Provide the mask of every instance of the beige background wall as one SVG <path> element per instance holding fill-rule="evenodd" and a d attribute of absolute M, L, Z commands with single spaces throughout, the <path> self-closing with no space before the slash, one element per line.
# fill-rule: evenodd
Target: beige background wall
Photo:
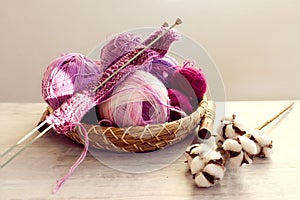
<path fill-rule="evenodd" d="M 151 26 L 152 27 L 160 25 L 165 20 L 171 22 L 179 15 L 185 22 L 178 30 L 204 46 L 217 65 L 222 75 L 226 89 L 227 99 L 232 100 L 290 99 L 300 99 L 300 92 L 298 88 L 300 84 L 300 1 L 296 0 L 168 0 L 157 0 L 145 1 L 141 0 L 107 1 L 88 0 L 84 1 L 74 0 L 9 0 L 11 1 L 1 0 L 0 5 L 0 65 L 1 69 L 0 78 L 0 101 L 29 102 L 38 102 L 42 101 L 40 93 L 41 80 L 43 72 L 48 64 L 61 53 L 76 52 L 86 54 L 102 41 L 113 34 L 137 27 Z"/>

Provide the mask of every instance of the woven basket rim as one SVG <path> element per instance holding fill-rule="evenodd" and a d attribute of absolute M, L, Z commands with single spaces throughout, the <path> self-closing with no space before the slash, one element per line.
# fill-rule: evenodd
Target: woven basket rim
<path fill-rule="evenodd" d="M 208 102 L 206 95 L 204 95 L 197 108 L 193 113 L 183 118 L 169 122 L 165 122 L 160 124 L 151 124 L 144 126 L 117 127 L 113 127 L 82 123 L 89 135 L 90 146 L 100 149 L 121 152 L 147 152 L 162 149 L 169 145 L 180 141 L 189 135 L 200 123 L 205 113 Z M 79 143 L 84 144 L 83 135 L 78 127 L 71 132 L 64 135 Z M 48 106 L 42 116 L 41 121 L 44 121 L 47 116 L 53 111 L 50 106 Z"/>

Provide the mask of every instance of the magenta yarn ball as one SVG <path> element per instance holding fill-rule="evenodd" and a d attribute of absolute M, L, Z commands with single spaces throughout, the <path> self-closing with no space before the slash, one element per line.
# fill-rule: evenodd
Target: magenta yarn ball
<path fill-rule="evenodd" d="M 199 69 L 189 66 L 185 66 L 183 67 L 178 69 L 173 75 L 171 82 L 171 88 L 177 89 L 178 90 L 187 96 L 192 98 L 196 98 L 199 102 L 203 97 L 207 89 L 207 83 L 204 75 L 201 69 Z"/>
<path fill-rule="evenodd" d="M 61 104 L 71 97 L 75 93 L 85 88 L 90 82 L 95 80 L 101 76 L 102 72 L 101 68 L 94 62 L 83 55 L 78 53 L 72 53 L 63 55 L 50 63 L 45 72 L 42 81 L 42 94 L 43 98 L 51 108 L 55 109 L 59 108 Z"/>
<path fill-rule="evenodd" d="M 176 109 L 177 110 L 171 109 L 170 108 L 170 112 L 169 116 L 170 120 L 168 121 L 172 121 L 177 120 L 183 117 L 181 112 L 178 111 L 183 111 L 184 113 L 182 114 L 187 115 L 188 115 L 192 113 L 194 111 L 194 107 L 192 104 L 192 102 L 193 100 L 185 95 L 179 91 L 175 89 L 168 89 L 168 95 L 170 100 L 170 104 L 172 107 Z"/>

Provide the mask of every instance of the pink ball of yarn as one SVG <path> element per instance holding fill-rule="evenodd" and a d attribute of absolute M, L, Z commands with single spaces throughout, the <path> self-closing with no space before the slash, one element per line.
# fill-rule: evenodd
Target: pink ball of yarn
<path fill-rule="evenodd" d="M 102 74 L 102 70 L 92 61 L 86 57 L 78 53 L 70 53 L 62 56 L 54 60 L 47 68 L 44 74 L 42 82 L 42 95 L 44 100 L 54 109 L 59 108 L 61 104 L 71 97 L 74 93 L 83 89 L 92 81 L 97 79 Z"/>
<path fill-rule="evenodd" d="M 112 125 L 120 127 L 138 126 L 141 125 L 154 124 L 166 122 L 168 119 L 168 101 L 169 103 L 168 93 L 166 88 L 161 81 L 160 81 L 154 76 L 149 73 L 142 70 L 138 70 L 128 77 L 118 86 L 117 86 L 112 95 L 109 99 L 97 106 L 97 115 L 100 116 L 100 120 L 109 121 Z"/>
<path fill-rule="evenodd" d="M 191 66 L 188 66 L 189 62 L 183 67 L 178 69 L 173 75 L 171 82 L 171 87 L 178 90 L 187 96 L 190 97 L 198 99 L 198 101 L 202 99 L 207 89 L 207 83 L 204 75 L 201 69 L 198 69 Z"/>
<path fill-rule="evenodd" d="M 168 94 L 170 101 L 170 105 L 176 110 L 172 109 L 170 111 L 170 121 L 178 120 L 179 119 L 184 116 L 181 115 L 188 115 L 192 113 L 196 104 L 197 106 L 197 102 L 193 102 L 192 101 L 192 99 L 190 99 L 179 91 L 175 89 L 168 89 Z M 193 107 L 192 103 L 195 105 Z M 182 112 L 179 112 L 180 111 Z"/>
<path fill-rule="evenodd" d="M 118 35 L 111 40 L 101 49 L 100 58 L 101 65 L 105 68 L 106 68 L 112 64 L 120 57 L 135 48 L 142 43 L 142 38 L 134 34 L 127 33 L 123 33 Z"/>

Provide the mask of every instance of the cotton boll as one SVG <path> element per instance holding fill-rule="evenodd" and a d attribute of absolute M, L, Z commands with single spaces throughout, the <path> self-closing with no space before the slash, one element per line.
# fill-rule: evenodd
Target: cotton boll
<path fill-rule="evenodd" d="M 205 155 L 204 161 L 205 159 L 205 163 L 209 163 L 211 161 L 215 161 L 220 160 L 220 162 L 222 162 L 223 157 L 222 156 L 220 152 L 218 151 L 211 151 L 206 157 Z M 221 164 L 223 163 L 219 163 Z"/>
<path fill-rule="evenodd" d="M 255 139 L 262 147 L 271 145 L 272 144 L 272 140 L 271 137 L 270 137 L 262 132 L 258 130 L 253 130 L 251 133 L 252 135 Z"/>
<path fill-rule="evenodd" d="M 186 161 L 187 164 L 190 169 L 191 162 L 193 159 L 194 158 L 199 155 L 197 154 L 199 153 L 192 151 L 194 152 L 190 152 L 195 148 L 200 147 L 200 144 L 194 144 L 186 148 L 185 152 L 184 154 L 187 160 Z"/>
<path fill-rule="evenodd" d="M 190 146 L 185 150 L 185 156 L 187 160 L 186 162 L 190 168 L 191 162 L 196 156 L 199 156 L 201 159 L 207 155 L 210 151 L 210 150 L 209 146 L 208 146 L 204 144 L 194 144 Z"/>
<path fill-rule="evenodd" d="M 188 146 L 185 151 L 186 154 L 190 156 L 191 155 L 192 155 L 191 151 L 195 148 L 200 147 L 202 146 L 199 144 L 194 144 L 189 146 Z"/>
<path fill-rule="evenodd" d="M 232 122 L 224 121 L 222 121 L 220 125 L 217 129 L 217 131 L 216 142 L 217 146 L 221 146 L 223 143 L 225 139 L 230 138 L 234 138 L 242 134 L 244 134 L 241 130 L 233 125 Z"/>
<path fill-rule="evenodd" d="M 211 147 L 205 144 L 200 144 L 199 146 L 191 150 L 191 154 L 196 154 L 200 156 L 202 158 L 206 156 L 211 150 Z"/>
<path fill-rule="evenodd" d="M 233 137 L 237 135 L 241 135 L 245 134 L 247 129 L 244 123 L 238 118 L 234 114 L 232 115 L 228 115 L 224 116 L 221 120 L 221 124 L 229 126 L 230 125 L 233 130 L 228 130 L 230 131 L 226 134 L 229 134 L 229 138 Z M 233 131 L 234 133 L 234 134 L 232 133 Z"/>
<path fill-rule="evenodd" d="M 257 154 L 257 150 L 255 142 L 254 142 L 247 137 L 243 136 L 239 136 L 238 139 L 238 140 L 242 146 L 243 149 L 248 153 L 253 155 Z"/>
<path fill-rule="evenodd" d="M 232 139 L 229 139 L 225 140 L 222 146 L 225 151 L 229 151 L 238 152 L 242 151 L 242 147 L 241 144 L 239 144 L 236 140 Z"/>
<path fill-rule="evenodd" d="M 244 152 L 244 158 L 242 162 L 242 164 L 251 164 L 253 162 L 252 157 L 254 156 L 249 156 L 249 154 Z"/>
<path fill-rule="evenodd" d="M 258 154 L 262 151 L 262 147 L 256 142 L 255 142 Z"/>
<path fill-rule="evenodd" d="M 205 166 L 205 163 L 203 159 L 198 156 L 196 156 L 196 157 L 192 159 L 190 167 L 191 173 L 193 175 L 200 172 Z"/>
<path fill-rule="evenodd" d="M 267 135 L 262 132 L 263 131 L 257 130 L 252 130 L 251 133 L 247 133 L 247 137 L 248 137 L 256 143 L 257 151 L 256 156 L 262 158 L 269 157 L 273 151 L 272 149 L 273 143 L 272 138 Z"/>
<path fill-rule="evenodd" d="M 238 135 L 235 132 L 235 131 L 232 126 L 231 122 L 228 122 L 228 123 L 224 121 L 223 120 L 219 126 L 218 125 L 217 131 L 216 142 L 217 146 L 221 146 L 223 143 L 225 139 L 230 138 L 236 137 Z"/>
<path fill-rule="evenodd" d="M 208 180 L 204 175 L 203 173 L 200 173 L 195 176 L 195 180 L 194 180 L 197 186 L 200 187 L 210 187 L 214 185 L 210 182 Z"/>
<path fill-rule="evenodd" d="M 228 125 L 227 125 L 225 129 L 225 136 L 228 138 L 232 138 L 237 136 L 237 135 L 234 129 L 233 128 L 232 124 Z"/>
<path fill-rule="evenodd" d="M 266 158 L 271 157 L 269 156 L 273 153 L 273 149 L 268 147 L 263 147 L 263 149 L 259 155 L 258 156 L 262 158 Z"/>
<path fill-rule="evenodd" d="M 205 187 L 205 188 L 214 186 L 218 181 L 222 180 L 224 176 L 225 168 L 222 166 L 211 164 L 209 164 L 205 166 L 202 172 L 198 173 L 195 177 L 195 182 L 198 187 Z"/>
<path fill-rule="evenodd" d="M 232 169 L 236 169 L 240 167 L 242 163 L 244 157 L 244 153 L 242 150 L 237 156 L 231 157 L 230 156 L 228 167 Z"/>
<path fill-rule="evenodd" d="M 223 179 L 224 175 L 225 169 L 223 166 L 212 164 L 208 164 L 208 166 L 207 164 L 203 170 L 203 172 L 205 172 L 209 174 L 213 177 L 214 177 L 214 179 L 210 179 L 210 181 L 213 185 L 214 184 L 219 180 Z"/>
<path fill-rule="evenodd" d="M 229 164 L 229 168 L 235 169 L 241 166 L 244 157 L 244 153 L 242 150 L 242 145 L 237 142 L 239 141 L 232 139 L 228 139 L 226 140 L 225 140 L 222 146 L 224 150 L 228 152 L 230 155 Z"/>
<path fill-rule="evenodd" d="M 186 162 L 189 168 L 191 168 L 191 164 L 192 160 L 196 157 L 200 157 L 196 159 L 202 159 L 204 164 L 205 163 L 207 162 L 211 159 L 218 159 L 222 156 L 221 155 L 220 153 L 213 150 L 210 145 L 205 144 L 201 143 L 203 144 L 194 144 L 186 148 L 185 154 L 184 154 L 187 160 Z"/>
<path fill-rule="evenodd" d="M 240 132 L 244 132 L 242 133 L 239 134 L 245 134 L 247 129 L 246 125 L 240 120 L 236 119 L 235 118 L 233 125 L 234 127 L 238 128 Z M 236 132 L 238 131 L 236 130 L 235 130 Z"/>

